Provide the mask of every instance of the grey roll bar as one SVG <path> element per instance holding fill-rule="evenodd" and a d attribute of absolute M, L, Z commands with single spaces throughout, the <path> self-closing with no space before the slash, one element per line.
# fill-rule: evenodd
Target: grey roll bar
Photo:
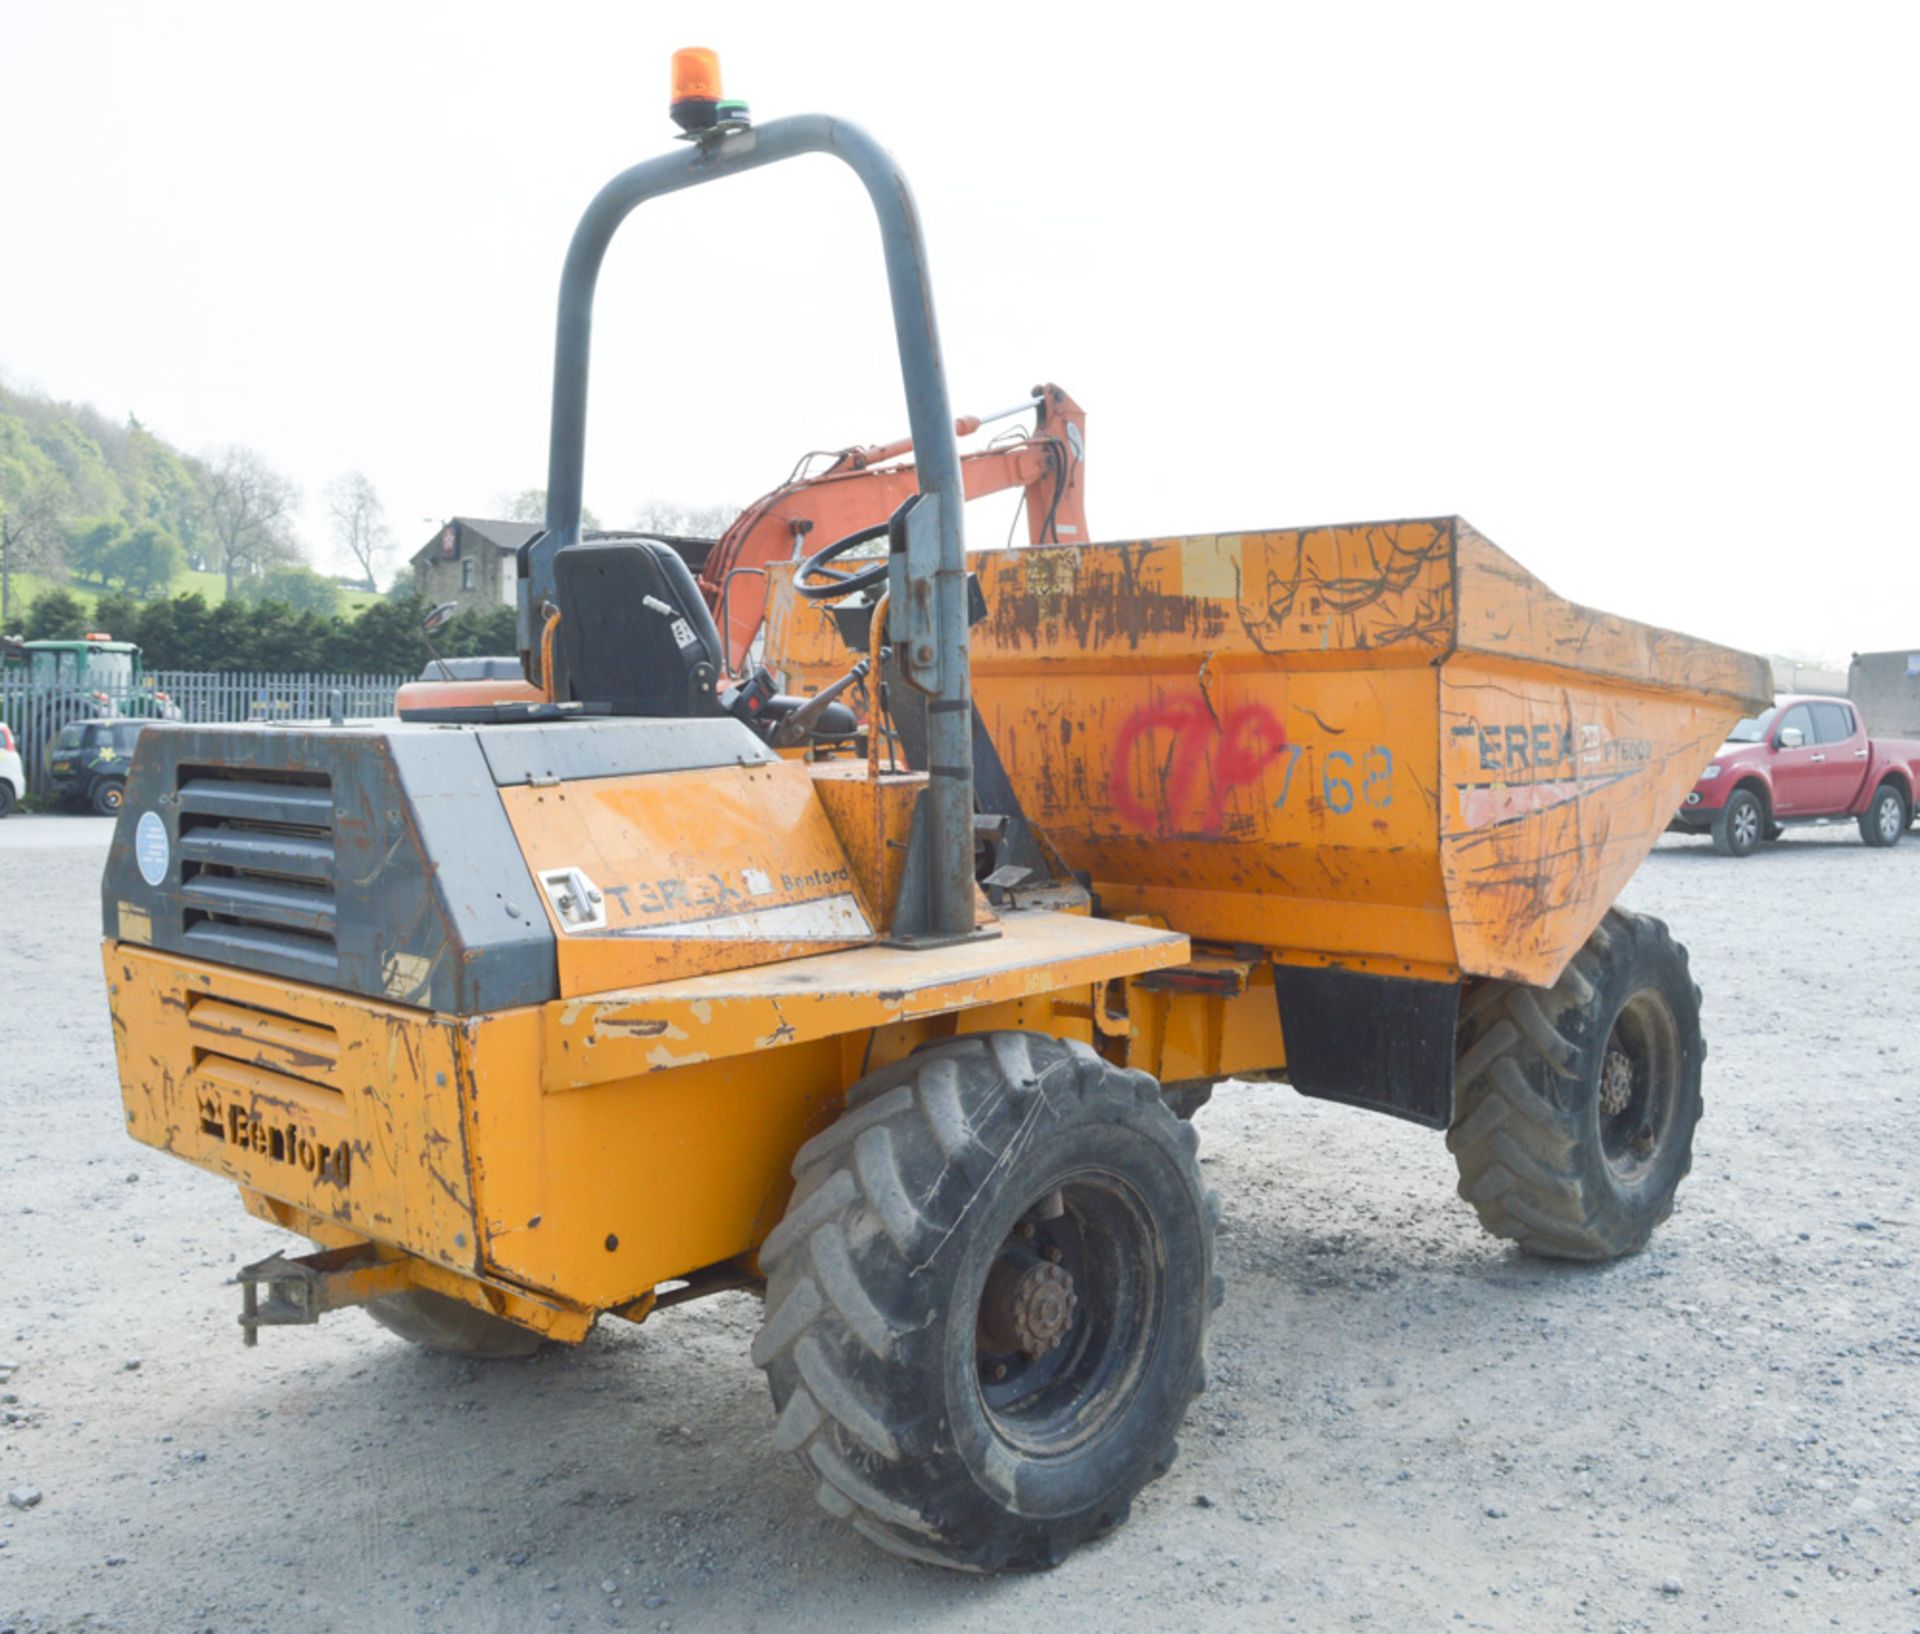
<path fill-rule="evenodd" d="M 908 184 L 889 154 L 857 126 L 824 115 L 800 115 L 700 141 L 627 169 L 602 188 L 581 217 L 565 259 L 558 304 L 545 532 L 523 554 L 517 604 L 517 642 L 527 678 L 540 681 L 541 610 L 555 595 L 554 555 L 580 541 L 592 309 L 599 270 L 613 235 L 636 207 L 653 198 L 800 155 L 830 153 L 849 165 L 865 185 L 880 227 L 921 500 L 903 524 L 908 548 L 894 550 L 888 624 L 908 680 L 931 694 L 928 718 L 928 785 L 920 855 L 910 858 L 895 926 L 899 939 L 938 943 L 974 934 L 972 734 L 963 517 L 964 492 L 918 214 Z"/>

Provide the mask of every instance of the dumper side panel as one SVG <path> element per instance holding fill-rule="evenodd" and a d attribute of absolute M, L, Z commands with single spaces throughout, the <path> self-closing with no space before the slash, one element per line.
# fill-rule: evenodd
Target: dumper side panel
<path fill-rule="evenodd" d="M 1460 964 L 1469 973 L 1550 986 L 1620 894 L 1735 718 L 1724 705 L 1682 695 L 1641 693 L 1463 657 L 1450 662 L 1442 677 L 1440 719 L 1443 772 L 1441 861 Z"/>
<path fill-rule="evenodd" d="M 792 1182 L 787 1169 L 798 1146 L 840 1106 L 848 1078 L 841 1039 L 824 1039 L 755 1056 L 700 1063 L 555 1093 L 544 1091 L 538 1074 L 512 1079 L 496 1073 L 487 1051 L 498 1040 L 488 1039 L 474 1059 L 473 1079 L 484 1088 L 470 1105 L 488 1264 L 497 1274 L 601 1308 L 625 1302 L 667 1279 L 743 1253 L 776 1224 Z"/>
<path fill-rule="evenodd" d="M 1158 915 L 1195 938 L 1366 958 L 1385 954 L 1401 965 L 1450 966 L 1453 952 L 1437 868 L 1433 804 L 1435 672 L 1426 668 L 1371 672 L 1215 671 L 1210 690 L 1171 665 L 1157 672 L 1103 676 L 1095 690 L 1081 677 L 1046 673 L 1013 690 L 981 682 L 982 710 L 1025 809 L 1073 867 L 1091 874 L 1104 913 Z"/>
<path fill-rule="evenodd" d="M 1550 985 L 1608 910 L 1738 716 L 1764 708 L 1771 678 L 1764 660 L 1577 605 L 1557 596 L 1464 522 L 1459 524 L 1459 650 L 1444 663 L 1439 696 L 1441 863 L 1460 966 L 1469 973 Z"/>
<path fill-rule="evenodd" d="M 1091 874 L 1104 913 L 1157 915 L 1193 937 L 1335 957 L 1393 974 L 1451 978 L 1454 960 L 1437 860 L 1436 662 L 1446 652 L 1452 625 L 1451 527 L 1446 520 L 994 553 L 977 560 L 990 615 L 975 636 L 975 699 L 1024 809 L 1075 868 Z"/>

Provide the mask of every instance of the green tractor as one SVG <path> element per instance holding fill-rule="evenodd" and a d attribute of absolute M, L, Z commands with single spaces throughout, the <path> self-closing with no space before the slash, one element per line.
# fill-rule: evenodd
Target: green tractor
<path fill-rule="evenodd" d="M 140 646 L 94 632 L 77 639 L 0 639 L 0 718 L 7 721 L 19 743 L 28 788 L 40 797 L 56 793 L 53 763 L 63 749 L 77 747 L 83 740 L 113 746 L 123 734 L 105 730 L 124 720 L 180 719 L 180 709 L 144 672 Z M 114 809 L 96 803 L 95 810 Z"/>
<path fill-rule="evenodd" d="M 140 647 L 102 632 L 91 632 L 77 639 L 5 640 L 0 656 L 10 691 L 21 690 L 51 700 L 49 707 L 65 719 L 122 716 L 176 720 L 180 713 L 166 693 L 156 690 L 145 675 Z"/>

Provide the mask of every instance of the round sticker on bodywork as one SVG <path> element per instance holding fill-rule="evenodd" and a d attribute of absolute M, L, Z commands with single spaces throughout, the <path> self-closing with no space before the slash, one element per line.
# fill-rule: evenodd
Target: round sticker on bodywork
<path fill-rule="evenodd" d="M 134 850 L 139 871 L 148 886 L 157 887 L 165 880 L 170 860 L 170 843 L 163 819 L 153 810 L 142 814 L 137 825 Z"/>

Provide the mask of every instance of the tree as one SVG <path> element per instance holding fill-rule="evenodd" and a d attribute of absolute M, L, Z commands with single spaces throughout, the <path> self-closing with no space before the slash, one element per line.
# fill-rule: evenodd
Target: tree
<path fill-rule="evenodd" d="M 358 470 L 345 473 L 327 486 L 325 498 L 335 540 L 359 567 L 366 590 L 376 591 L 378 569 L 390 550 L 391 539 L 381 502 L 370 480 Z"/>
<path fill-rule="evenodd" d="M 87 627 L 84 605 L 75 596 L 63 590 L 53 590 L 38 596 L 29 609 L 25 637 L 30 640 L 77 640 L 85 634 Z"/>
<path fill-rule="evenodd" d="M 172 448 L 130 415 L 125 436 L 125 467 L 120 478 L 133 508 L 124 514 L 130 523 L 151 522 L 178 540 L 190 566 L 205 568 L 209 563 L 211 543 L 207 536 L 206 473 L 200 463 Z"/>
<path fill-rule="evenodd" d="M 229 447 L 209 462 L 207 481 L 208 521 L 214 552 L 223 572 L 227 597 L 234 596 L 238 577 L 259 572 L 268 565 L 299 560 L 300 550 L 291 533 L 291 514 L 299 499 L 298 488 L 288 479 L 273 471 L 257 453 L 242 447 Z"/>
<path fill-rule="evenodd" d="M 277 604 L 298 612 L 312 612 L 327 617 L 337 616 L 341 603 L 341 591 L 334 582 L 304 566 L 283 564 L 270 567 L 246 581 L 240 592 L 240 599 L 259 605 Z"/>
<path fill-rule="evenodd" d="M 0 634 L 11 628 L 13 616 L 13 578 L 25 572 L 48 573 L 62 566 L 65 541 L 61 526 L 61 492 L 56 480 L 43 479 L 28 482 L 16 496 L 0 490 Z"/>
<path fill-rule="evenodd" d="M 651 501 L 638 507 L 632 526 L 636 531 L 688 538 L 718 539 L 739 514 L 741 507 L 723 504 L 682 505 L 673 502 Z"/>
<path fill-rule="evenodd" d="M 67 542 L 67 555 L 74 571 L 82 577 L 95 576 L 104 589 L 114 569 L 116 553 L 128 535 L 126 524 L 116 517 L 81 517 L 73 523 Z"/>
<path fill-rule="evenodd" d="M 530 488 L 513 495 L 501 495 L 496 502 L 501 519 L 536 525 L 545 523 L 547 494 L 545 488 Z M 582 506 L 582 529 L 600 529 L 601 523 L 593 511 Z"/>
<path fill-rule="evenodd" d="M 112 549 L 109 566 L 127 590 L 142 596 L 164 590 L 186 567 L 185 551 L 171 533 L 153 523 L 142 523 Z"/>

